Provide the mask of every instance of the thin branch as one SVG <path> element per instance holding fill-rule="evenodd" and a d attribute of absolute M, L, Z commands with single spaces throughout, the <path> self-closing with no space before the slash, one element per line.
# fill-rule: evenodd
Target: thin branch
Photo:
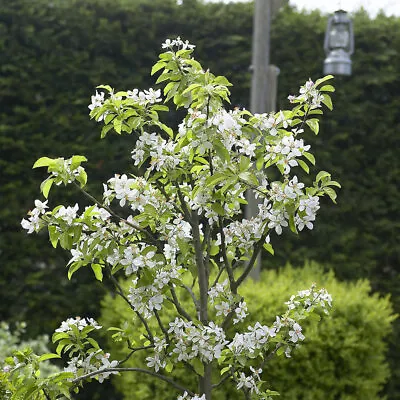
<path fill-rule="evenodd" d="M 208 320 L 208 281 L 207 276 L 206 267 L 204 263 L 203 254 L 201 247 L 200 235 L 198 215 L 195 210 L 192 213 L 193 224 L 192 225 L 193 243 L 195 250 L 195 254 L 196 262 L 198 270 L 199 286 L 200 296 L 200 320 L 203 324 L 207 324 Z"/>
<path fill-rule="evenodd" d="M 299 129 L 300 130 L 302 130 L 303 129 L 305 124 L 310 111 L 310 107 L 309 107 L 307 111 L 305 113 L 303 117 L 303 120 Z M 310 106 L 311 102 L 307 104 L 309 105 Z"/>
<path fill-rule="evenodd" d="M 221 385 L 230 378 L 231 378 L 233 374 L 232 375 L 232 371 L 231 373 L 227 374 L 217 383 L 212 385 L 212 387 L 213 389 L 219 387 Z"/>
<path fill-rule="evenodd" d="M 224 269 L 222 266 L 221 269 L 220 267 L 217 275 L 212 285 L 210 286 L 213 287 L 218 283 L 219 279 L 221 276 L 224 270 Z"/>
<path fill-rule="evenodd" d="M 149 237 L 152 242 L 152 243 L 157 244 L 158 242 L 153 236 L 150 232 L 143 228 L 138 225 L 128 221 L 127 220 L 116 213 L 109 207 L 104 205 L 93 196 L 82 188 L 75 182 L 73 182 L 74 186 L 78 188 L 78 190 L 82 192 L 83 194 L 100 207 L 104 209 L 110 213 L 113 216 L 122 222 L 123 222 L 134 229 L 139 231 L 143 233 L 148 237 Z"/>
<path fill-rule="evenodd" d="M 142 350 L 151 349 L 149 348 L 154 348 L 154 345 L 147 345 L 149 346 L 144 346 L 135 348 L 127 347 L 131 350 L 130 352 L 124 359 L 118 362 L 118 365 L 121 365 L 130 359 L 131 356 L 136 352 Z"/>
<path fill-rule="evenodd" d="M 153 343 L 154 343 L 154 338 L 147 322 L 139 312 L 135 310 L 129 300 L 125 295 L 122 288 L 119 283 L 112 274 L 110 270 L 110 280 L 112 281 L 116 288 L 116 292 L 129 306 L 135 313 L 138 317 L 144 326 L 146 330 L 148 335 L 148 339 Z"/>
<path fill-rule="evenodd" d="M 182 208 L 184 216 L 187 222 L 189 222 L 192 226 L 191 214 L 188 208 L 184 199 L 184 197 L 180 188 L 178 184 L 177 186 L 177 189 L 178 195 Z"/>
<path fill-rule="evenodd" d="M 267 232 L 263 234 L 259 241 L 255 244 L 253 253 L 251 258 L 243 273 L 237 280 L 234 284 L 236 290 L 246 278 L 249 274 L 254 266 L 256 260 L 258 256 L 258 255 L 262 248 L 265 240 L 268 234 L 268 230 Z"/>
<path fill-rule="evenodd" d="M 51 398 L 45 390 L 46 389 L 42 389 L 44 395 L 47 400 L 51 400 Z"/>
<path fill-rule="evenodd" d="M 211 249 L 211 228 L 207 220 L 206 220 L 205 224 L 204 237 L 203 241 L 206 248 L 206 252 L 205 265 L 207 277 L 207 281 L 209 281 L 210 272 L 210 268 L 209 266 L 211 254 L 210 255 Z"/>
<path fill-rule="evenodd" d="M 244 299 L 242 296 L 239 302 L 235 302 L 232 307 L 231 310 L 227 315 L 224 320 L 221 326 L 224 330 L 226 330 L 232 318 L 235 314 L 235 311 L 240 302 L 242 302 Z"/>
<path fill-rule="evenodd" d="M 173 298 L 172 302 L 180 315 L 187 319 L 188 321 L 192 321 L 192 319 L 191 317 L 185 310 L 181 305 L 178 298 L 177 297 L 175 290 L 172 286 L 170 289 Z"/>
<path fill-rule="evenodd" d="M 182 287 L 185 288 L 192 298 L 194 304 L 197 312 L 199 312 L 199 310 L 200 306 L 199 301 L 196 297 L 192 289 L 188 286 L 184 284 L 183 283 Z M 193 288 L 193 285 L 192 286 Z"/>
<path fill-rule="evenodd" d="M 219 216 L 219 225 L 221 240 L 221 247 L 222 255 L 226 271 L 227 271 L 228 276 L 230 284 L 230 288 L 233 294 L 236 294 L 237 290 L 236 291 L 237 287 L 235 287 L 235 281 L 232 268 L 227 257 L 226 246 L 225 238 L 225 234 L 223 230 L 223 223 L 222 218 L 223 217 Z"/>
<path fill-rule="evenodd" d="M 196 395 L 191 391 L 178 383 L 174 381 L 170 378 L 164 375 L 148 370 L 141 368 L 131 368 L 125 367 L 121 368 L 115 367 L 117 368 L 107 368 L 92 372 L 81 376 L 71 381 L 75 386 L 81 381 L 95 376 L 101 374 L 105 373 L 120 372 L 139 372 L 147 374 L 153 376 L 170 384 L 183 392 L 187 392 L 191 396 Z"/>
<path fill-rule="evenodd" d="M 157 181 L 155 181 L 155 183 L 158 189 L 165 198 L 167 202 L 169 202 L 175 209 L 178 213 L 184 213 L 178 206 L 175 201 L 170 202 L 170 197 L 165 190 L 165 188 Z"/>
<path fill-rule="evenodd" d="M 170 345 L 170 339 L 168 333 L 168 332 L 164 326 L 161 320 L 157 310 L 155 308 L 153 311 L 156 318 L 159 326 L 164 335 L 165 339 L 168 345 L 169 343 Z"/>
<path fill-rule="evenodd" d="M 259 193 L 264 197 L 266 197 L 268 194 L 268 192 L 263 191 L 258 188 L 257 186 L 250 183 L 240 178 L 238 178 L 238 180 L 241 184 L 242 183 L 251 189 Z"/>
<path fill-rule="evenodd" d="M 283 346 L 282 345 L 281 343 L 278 343 L 275 348 L 268 356 L 264 358 L 259 368 L 263 369 L 266 363 L 275 356 L 276 353 L 279 348 Z"/>

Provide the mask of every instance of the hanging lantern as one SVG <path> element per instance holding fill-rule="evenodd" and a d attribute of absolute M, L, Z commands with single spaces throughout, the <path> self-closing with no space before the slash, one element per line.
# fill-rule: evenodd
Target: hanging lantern
<path fill-rule="evenodd" d="M 352 22 L 349 18 L 347 12 L 343 10 L 338 10 L 329 18 L 325 36 L 324 47 L 326 58 L 324 62 L 324 74 L 341 75 L 351 75 L 352 67 L 351 55 L 353 54 L 354 48 L 354 39 Z"/>

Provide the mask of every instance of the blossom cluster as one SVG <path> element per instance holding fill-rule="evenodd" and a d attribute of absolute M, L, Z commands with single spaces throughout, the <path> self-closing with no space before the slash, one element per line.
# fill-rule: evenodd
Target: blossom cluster
<path fill-rule="evenodd" d="M 34 203 L 36 207 L 32 210 L 28 212 L 29 218 L 27 219 L 22 219 L 21 224 L 22 228 L 26 229 L 28 234 L 39 231 L 41 227 L 41 221 L 40 216 L 46 213 L 47 205 L 48 201 L 42 202 L 40 200 L 36 199 Z"/>
<path fill-rule="evenodd" d="M 251 375 L 247 375 L 243 372 L 236 373 L 235 379 L 237 383 L 236 390 L 243 390 L 248 391 L 252 394 L 260 394 L 259 386 L 260 386 L 262 382 L 260 376 L 262 372 L 261 368 L 256 369 L 250 366 Z"/>
<path fill-rule="evenodd" d="M 105 97 L 106 93 L 103 91 L 98 92 L 96 89 L 95 94 L 91 96 L 91 103 L 88 107 L 90 111 L 90 115 L 95 116 L 96 121 L 99 122 L 103 121 L 106 123 L 108 122 L 106 118 L 108 116 L 112 117 L 118 115 L 123 115 L 128 106 L 145 107 L 159 103 L 162 101 L 161 93 L 160 89 L 155 90 L 152 88 L 145 90 L 133 89 L 126 92 L 119 92 L 115 95 L 114 91 L 107 87 L 100 86 L 101 89 L 108 89 L 109 98 Z M 128 104 L 123 104 L 125 102 Z"/>
<path fill-rule="evenodd" d="M 69 318 L 65 321 L 62 322 L 60 327 L 55 330 L 55 332 L 68 332 L 72 330 L 71 326 L 75 326 L 79 331 L 82 331 L 85 327 L 90 326 L 98 330 L 102 328 L 93 318 L 83 318 L 77 317 L 75 318 Z"/>
<path fill-rule="evenodd" d="M 73 373 L 77 377 L 83 374 L 88 374 L 98 372 L 93 376 L 101 383 L 111 375 L 119 373 L 116 371 L 110 371 L 107 369 L 115 368 L 119 365 L 117 360 L 109 361 L 110 354 L 105 352 L 101 349 L 90 353 L 87 357 L 77 356 L 73 357 L 68 361 L 67 365 L 64 369 L 65 372 L 69 372 Z M 108 371 L 100 372 L 104 370 Z"/>
<path fill-rule="evenodd" d="M 329 313 L 329 309 L 332 305 L 332 298 L 330 294 L 324 289 L 316 290 L 316 286 L 317 285 L 313 284 L 310 289 L 299 291 L 296 295 L 292 295 L 289 301 L 285 303 L 288 307 L 289 311 L 297 308 L 302 307 L 308 312 L 316 307 L 320 307 L 325 313 Z"/>
<path fill-rule="evenodd" d="M 324 99 L 324 95 L 317 89 L 314 82 L 310 78 L 300 89 L 300 94 L 297 96 L 291 95 L 287 98 L 293 103 L 302 103 L 304 102 L 309 104 L 311 109 L 321 108 L 321 104 Z"/>
<path fill-rule="evenodd" d="M 264 158 L 265 161 L 274 160 L 278 157 L 277 165 L 282 167 L 284 174 L 289 174 L 292 168 L 298 165 L 298 158 L 302 156 L 304 152 L 310 150 L 310 145 L 305 145 L 303 139 L 296 139 L 294 134 L 290 134 L 282 137 L 279 141 L 275 142 L 275 144 L 266 146 L 267 153 Z"/>
<path fill-rule="evenodd" d="M 148 90 L 141 91 L 137 89 L 129 90 L 128 89 L 126 97 L 127 99 L 131 99 L 136 103 L 137 103 L 142 106 L 145 106 L 149 104 L 154 104 L 158 103 L 162 101 L 161 93 L 161 89 L 155 90 L 153 88 L 149 88 Z"/>
<path fill-rule="evenodd" d="M 178 396 L 177 400 L 206 400 L 206 397 L 204 393 L 202 396 L 197 395 L 191 396 L 185 391 L 183 395 Z"/>
<path fill-rule="evenodd" d="M 203 362 L 209 362 L 219 358 L 227 342 L 224 330 L 213 322 L 209 322 L 208 325 L 200 326 L 196 326 L 192 321 L 185 321 L 181 318 L 176 318 L 172 323 L 170 321 L 168 333 L 172 333 L 174 337 L 174 347 L 168 356 L 173 356 L 178 361 L 188 361 L 195 358 L 199 358 Z"/>
<path fill-rule="evenodd" d="M 154 309 L 159 312 L 165 299 L 164 288 L 169 286 L 173 280 L 178 280 L 180 277 L 180 271 L 176 268 L 172 267 L 167 270 L 160 269 L 155 273 L 153 283 L 149 285 L 144 285 L 138 286 L 138 279 L 132 280 L 132 284 L 129 289 L 128 299 L 134 310 L 138 312 L 147 319 L 153 316 Z"/>
<path fill-rule="evenodd" d="M 209 289 L 208 294 L 210 301 L 210 303 L 214 305 L 216 312 L 216 316 L 220 316 L 227 317 L 232 311 L 234 312 L 233 323 L 236 324 L 240 322 L 243 322 L 247 315 L 248 315 L 248 311 L 246 302 L 242 300 L 237 303 L 234 298 L 228 287 L 228 280 L 223 281 L 225 282 L 220 283 L 216 283 L 213 287 Z"/>
<path fill-rule="evenodd" d="M 189 49 L 191 49 L 190 50 L 195 48 L 195 45 L 189 43 L 188 40 L 184 41 L 178 36 L 177 38 L 172 40 L 170 39 L 166 39 L 166 41 L 162 44 L 162 48 L 165 49 L 169 48 L 172 49 L 173 47 L 177 47 L 184 50 Z"/>
<path fill-rule="evenodd" d="M 176 143 L 172 141 L 167 141 L 155 133 L 148 133 L 144 130 L 137 140 L 135 148 L 132 152 L 132 157 L 135 165 L 141 165 L 150 155 L 151 159 L 151 164 L 150 171 L 154 169 L 158 171 L 162 170 L 170 170 L 175 168 L 182 160 L 183 154 L 175 151 Z"/>

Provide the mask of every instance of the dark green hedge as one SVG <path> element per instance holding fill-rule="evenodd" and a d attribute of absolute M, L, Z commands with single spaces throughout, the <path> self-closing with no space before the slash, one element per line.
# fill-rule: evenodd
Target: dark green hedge
<path fill-rule="evenodd" d="M 234 83 L 232 104 L 248 107 L 251 55 L 252 3 L 217 4 L 186 0 L 180 6 L 173 0 L 0 0 L 0 252 L 1 258 L 0 315 L 7 320 L 27 319 L 33 335 L 55 328 L 60 320 L 71 314 L 96 314 L 103 290 L 92 281 L 90 274 L 80 273 L 80 287 L 66 281 L 64 267 L 66 255 L 51 249 L 45 237 L 30 237 L 21 231 L 19 223 L 37 195 L 42 175 L 29 169 L 39 156 L 68 156 L 74 153 L 85 153 L 91 162 L 89 173 L 94 194 L 101 189 L 100 182 L 115 173 L 126 169 L 133 137 L 109 137 L 105 143 L 98 140 L 99 132 L 94 122 L 87 118 L 87 105 L 96 85 L 106 83 L 119 88 L 148 87 L 154 82 L 148 75 L 149 68 L 156 59 L 160 43 L 167 37 L 180 35 L 197 44 L 197 58 L 216 73 L 226 75 Z M 298 237 L 288 233 L 276 247 L 276 259 L 266 258 L 266 267 L 279 265 L 288 260 L 298 266 L 306 259 L 313 259 L 332 266 L 340 278 L 368 277 L 374 289 L 393 293 L 396 310 L 400 310 L 399 214 L 400 200 L 399 190 L 400 92 L 400 22 L 399 18 L 380 16 L 373 20 L 363 13 L 354 15 L 355 49 L 352 77 L 336 79 L 335 109 L 323 122 L 320 136 L 309 139 L 317 156 L 319 167 L 330 171 L 343 186 L 338 199 L 338 207 L 327 204 L 322 209 L 314 231 L 305 233 Z M 316 78 L 322 75 L 323 51 L 322 47 L 326 18 L 317 13 L 303 14 L 286 7 L 275 19 L 272 29 L 271 61 L 280 67 L 278 103 L 285 107 L 287 96 L 309 77 Z M 391 356 L 393 363 L 400 364 L 398 346 Z M 396 399 L 400 399 L 400 388 L 392 386 L 391 392 L 397 391 Z M 400 382 L 400 368 L 392 383 Z M 75 202 L 75 194 L 71 193 L 68 201 Z"/>

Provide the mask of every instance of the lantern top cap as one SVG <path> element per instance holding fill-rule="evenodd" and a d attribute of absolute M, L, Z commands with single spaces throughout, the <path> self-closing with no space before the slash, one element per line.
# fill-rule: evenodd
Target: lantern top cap
<path fill-rule="evenodd" d="M 336 11 L 335 11 L 333 16 L 330 18 L 332 18 L 334 23 L 347 23 L 350 21 L 348 15 L 347 11 L 343 10 L 344 9 L 340 9 Z"/>

